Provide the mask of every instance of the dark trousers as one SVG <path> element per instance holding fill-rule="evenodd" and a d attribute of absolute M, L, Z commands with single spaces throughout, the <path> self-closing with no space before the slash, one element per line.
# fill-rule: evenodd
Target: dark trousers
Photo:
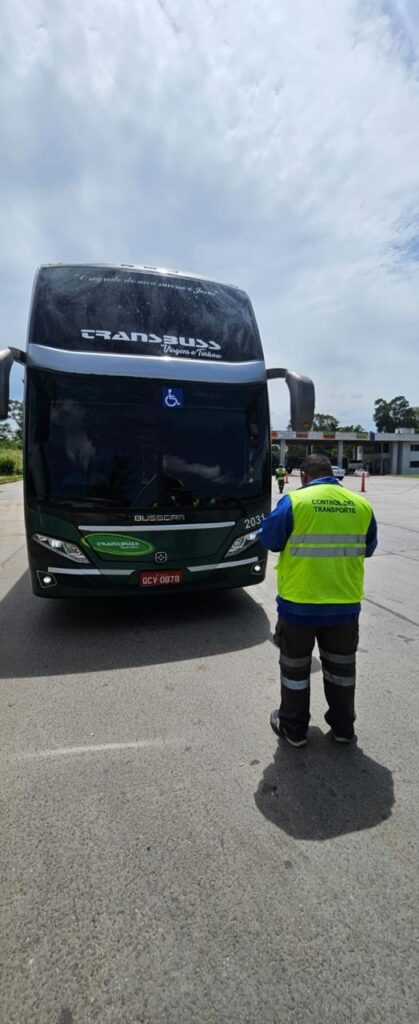
<path fill-rule="evenodd" d="M 285 483 L 284 479 L 278 479 L 278 485 L 279 491 L 282 495 L 284 488 L 284 483 Z"/>
<path fill-rule="evenodd" d="M 280 650 L 281 690 L 281 702 L 279 713 L 281 725 L 295 738 L 301 738 L 306 734 L 310 717 L 310 677 L 312 652 L 316 638 L 318 643 L 323 672 L 324 690 L 328 708 L 324 718 L 337 735 L 351 738 L 354 732 L 355 710 L 354 705 L 356 674 L 356 656 L 359 634 L 358 618 L 347 624 L 316 627 L 295 624 L 278 617 L 275 635 L 275 641 Z"/>

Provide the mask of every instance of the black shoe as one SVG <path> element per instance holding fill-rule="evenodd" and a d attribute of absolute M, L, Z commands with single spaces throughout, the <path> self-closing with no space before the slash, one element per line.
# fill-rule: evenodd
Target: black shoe
<path fill-rule="evenodd" d="M 343 744 L 351 744 L 355 742 L 357 738 L 354 732 L 351 736 L 341 735 L 333 731 L 332 728 L 331 733 L 332 737 L 335 742 Z"/>
<path fill-rule="evenodd" d="M 273 731 L 277 736 L 283 738 L 293 747 L 297 748 L 305 746 L 307 742 L 306 736 L 302 734 L 297 734 L 293 737 L 287 732 L 286 728 L 281 725 L 278 710 L 271 711 L 270 720 L 270 724 Z"/>

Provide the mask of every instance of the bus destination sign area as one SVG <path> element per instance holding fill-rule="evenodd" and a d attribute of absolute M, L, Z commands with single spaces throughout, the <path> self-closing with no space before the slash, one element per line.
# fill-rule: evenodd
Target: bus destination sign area
<path fill-rule="evenodd" d="M 68 351 L 91 352 L 168 357 L 181 357 L 185 359 L 239 362 L 263 360 L 263 353 L 257 325 L 249 297 L 239 289 L 209 281 L 182 277 L 176 274 L 112 267 L 104 268 L 79 265 L 42 266 L 37 275 L 29 327 L 29 343 Z"/>

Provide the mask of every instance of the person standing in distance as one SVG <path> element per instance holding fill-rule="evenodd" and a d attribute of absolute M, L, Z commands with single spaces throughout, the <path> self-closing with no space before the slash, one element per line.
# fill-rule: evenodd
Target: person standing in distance
<path fill-rule="evenodd" d="M 293 747 L 305 746 L 310 716 L 310 676 L 312 651 L 317 638 L 323 671 L 324 689 L 328 709 L 325 718 L 336 741 L 347 744 L 354 740 L 356 664 L 365 557 L 371 557 L 377 547 L 377 526 L 372 507 L 363 495 L 345 489 L 333 476 L 331 463 L 325 456 L 314 454 L 305 458 L 300 468 L 302 487 L 281 499 L 276 507 L 263 521 L 259 534 L 260 541 L 268 549 L 280 553 L 277 568 L 278 595 L 277 599 L 278 619 L 274 640 L 280 650 L 281 702 L 279 709 L 271 713 L 270 724 L 276 735 L 281 736 Z"/>
<path fill-rule="evenodd" d="M 282 494 L 284 489 L 286 470 L 282 465 L 279 465 L 276 470 L 275 473 L 278 485 L 279 493 Z"/>

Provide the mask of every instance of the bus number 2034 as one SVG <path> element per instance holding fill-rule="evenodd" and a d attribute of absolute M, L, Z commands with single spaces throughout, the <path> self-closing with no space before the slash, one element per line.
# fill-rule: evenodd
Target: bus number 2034
<path fill-rule="evenodd" d="M 260 526 L 262 522 L 262 517 L 259 513 L 255 515 L 250 517 L 245 518 L 245 529 L 250 530 Z"/>

